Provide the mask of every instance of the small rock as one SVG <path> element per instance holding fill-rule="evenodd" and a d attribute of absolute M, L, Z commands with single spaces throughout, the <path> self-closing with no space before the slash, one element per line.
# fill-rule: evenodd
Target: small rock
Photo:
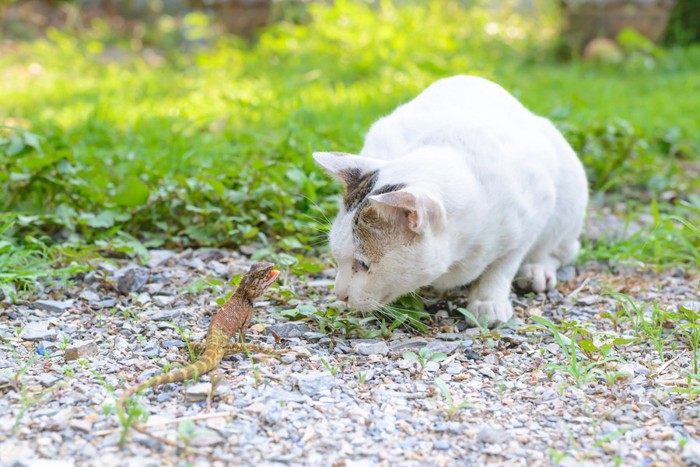
<path fill-rule="evenodd" d="M 172 347 L 181 348 L 186 346 L 186 343 L 180 340 L 170 340 L 162 342 L 162 347 L 167 349 Z"/>
<path fill-rule="evenodd" d="M 326 372 L 309 372 L 305 374 L 296 375 L 296 382 L 301 393 L 310 396 L 316 395 L 324 391 L 332 388 L 335 384 L 335 380 L 333 376 Z"/>
<path fill-rule="evenodd" d="M 690 438 L 683 447 L 680 457 L 685 460 L 688 465 L 696 465 L 700 464 L 700 440 Z"/>
<path fill-rule="evenodd" d="M 206 400 L 212 392 L 212 383 L 208 382 L 201 382 L 189 386 L 185 392 L 185 396 L 186 400 L 194 402 Z M 227 382 L 222 382 L 216 386 L 214 393 L 214 397 L 221 396 L 230 390 L 230 386 Z"/>
<path fill-rule="evenodd" d="M 562 282 L 574 280 L 576 276 L 576 270 L 574 266 L 566 266 L 558 269 L 556 273 L 557 281 Z"/>
<path fill-rule="evenodd" d="M 222 444 L 225 442 L 225 439 L 215 431 L 211 430 L 198 430 L 192 438 L 188 442 L 188 446 L 199 447 L 210 447 Z"/>
<path fill-rule="evenodd" d="M 492 369 L 488 367 L 480 367 L 478 371 L 482 374 L 492 379 L 496 379 L 496 376 Z"/>
<path fill-rule="evenodd" d="M 150 283 L 145 285 L 145 289 L 150 295 L 154 295 L 160 292 L 164 288 L 165 284 L 161 283 Z"/>
<path fill-rule="evenodd" d="M 96 271 L 89 271 L 91 272 L 87 273 L 83 279 L 83 282 L 88 285 L 93 283 L 98 279 Z"/>
<path fill-rule="evenodd" d="M 598 302 L 598 297 L 597 297 L 593 295 L 584 295 L 586 296 L 581 296 L 576 299 L 578 304 L 581 304 L 589 306 L 594 304 Z"/>
<path fill-rule="evenodd" d="M 181 311 L 177 309 L 164 309 L 162 310 L 158 310 L 154 312 L 150 311 L 146 314 L 151 320 L 156 321 L 171 321 L 180 315 Z"/>
<path fill-rule="evenodd" d="M 77 342 L 71 347 L 66 349 L 64 353 L 64 357 L 65 361 L 70 361 L 88 357 L 94 355 L 98 354 L 98 349 L 97 345 L 94 341 L 90 340 L 91 341 Z"/>
<path fill-rule="evenodd" d="M 462 346 L 459 341 L 436 341 L 428 344 L 427 346 L 433 353 L 440 352 L 449 355 Z"/>
<path fill-rule="evenodd" d="M 303 338 L 309 341 L 317 341 L 325 337 L 327 335 L 319 332 L 306 332 L 303 334 Z"/>
<path fill-rule="evenodd" d="M 499 365 L 499 360 L 497 356 L 493 354 L 489 354 L 485 356 L 483 360 L 487 363 L 495 366 Z"/>
<path fill-rule="evenodd" d="M 361 355 L 373 355 L 377 354 L 382 355 L 388 355 L 389 351 L 389 346 L 383 341 L 373 343 L 359 343 L 354 346 L 354 351 Z"/>
<path fill-rule="evenodd" d="M 282 411 L 277 407 L 270 407 L 262 412 L 260 415 L 260 419 L 267 425 L 274 425 L 278 423 L 282 418 Z"/>
<path fill-rule="evenodd" d="M 153 297 L 153 303 L 157 306 L 162 308 L 170 305 L 175 301 L 176 297 L 173 296 L 157 295 Z"/>
<path fill-rule="evenodd" d="M 48 329 L 48 322 L 29 322 L 23 329 L 19 336 L 21 339 L 30 341 L 47 340 L 55 340 L 55 331 Z"/>
<path fill-rule="evenodd" d="M 633 378 L 635 374 L 635 370 L 633 365 L 629 364 L 623 364 L 618 367 L 617 371 L 617 375 L 620 377 L 625 379 L 629 379 Z"/>
<path fill-rule="evenodd" d="M 505 429 L 499 428 L 488 427 L 484 427 L 478 434 L 479 441 L 489 444 L 501 444 L 505 442 L 509 437 L 508 433 Z"/>
<path fill-rule="evenodd" d="M 48 373 L 44 373 L 37 376 L 37 380 L 45 387 L 49 387 L 54 385 L 60 378 L 57 377 L 52 374 Z"/>
<path fill-rule="evenodd" d="M 118 267 L 111 263 L 104 261 L 97 263 L 96 269 L 99 271 L 104 271 L 113 274 L 118 270 Z"/>
<path fill-rule="evenodd" d="M 160 350 L 158 345 L 154 343 L 149 343 L 143 347 L 143 351 L 137 352 L 140 355 L 148 357 L 154 357 L 158 356 Z"/>
<path fill-rule="evenodd" d="M 206 248 L 198 250 L 194 253 L 194 256 L 200 259 L 205 262 L 217 261 L 220 260 L 226 256 L 224 252 L 218 249 L 212 248 Z"/>
<path fill-rule="evenodd" d="M 150 303 L 152 299 L 150 294 L 143 292 L 138 294 L 138 296 L 134 299 L 133 303 L 138 303 L 136 304 L 144 305 Z"/>
<path fill-rule="evenodd" d="M 117 286 L 118 291 L 125 295 L 127 295 L 133 292 L 137 292 L 140 288 L 144 286 L 148 280 L 150 276 L 146 268 L 135 267 L 128 270 L 118 279 Z"/>
<path fill-rule="evenodd" d="M 70 421 L 69 426 L 75 430 L 80 431 L 84 433 L 91 433 L 93 425 L 93 421 L 86 419 L 74 419 Z"/>
<path fill-rule="evenodd" d="M 80 293 L 79 298 L 85 301 L 90 302 L 96 302 L 100 300 L 100 296 L 92 290 L 86 289 Z"/>
<path fill-rule="evenodd" d="M 248 269 L 248 265 L 244 262 L 232 262 L 234 263 L 229 263 L 228 267 L 227 278 L 230 280 L 237 276 L 245 273 Z M 243 252 L 242 247 L 241 250 Z"/>
<path fill-rule="evenodd" d="M 433 448 L 439 450 L 449 450 L 451 447 L 451 443 L 450 445 L 449 441 L 443 440 L 438 440 L 440 441 L 435 441 L 433 444 Z"/>
<path fill-rule="evenodd" d="M 301 337 L 305 333 L 309 331 L 309 326 L 305 323 L 288 322 L 288 323 L 267 326 L 265 329 L 265 334 L 270 335 L 273 333 L 282 338 L 290 338 Z"/>
<path fill-rule="evenodd" d="M 148 267 L 152 269 L 163 265 L 171 258 L 176 255 L 173 251 L 169 250 L 148 250 L 151 257 L 147 264 Z"/>
<path fill-rule="evenodd" d="M 34 308 L 44 310 L 48 312 L 57 313 L 61 313 L 65 311 L 73 306 L 73 300 L 60 301 L 50 300 L 38 300 L 33 303 Z"/>
<path fill-rule="evenodd" d="M 439 370 L 440 366 L 438 362 L 434 361 L 430 361 L 426 363 L 424 368 L 423 371 L 428 372 L 434 372 Z"/>
<path fill-rule="evenodd" d="M 208 268 L 213 271 L 216 275 L 225 277 L 228 273 L 228 266 L 214 260 L 208 262 Z"/>
<path fill-rule="evenodd" d="M 90 305 L 91 308 L 95 309 L 112 308 L 116 306 L 116 302 L 113 298 L 110 298 L 96 302 L 91 302 Z"/>

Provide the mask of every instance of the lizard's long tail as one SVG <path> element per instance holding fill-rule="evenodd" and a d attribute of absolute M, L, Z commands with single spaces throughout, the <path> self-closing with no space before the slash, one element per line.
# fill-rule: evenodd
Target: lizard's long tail
<path fill-rule="evenodd" d="M 121 411 L 125 402 L 130 396 L 148 388 L 164 384 L 178 382 L 196 378 L 214 369 L 222 360 L 226 352 L 227 345 L 230 339 L 223 331 L 214 328 L 210 331 L 210 335 L 207 336 L 204 353 L 193 363 L 184 367 L 175 369 L 165 374 L 155 376 L 145 381 L 126 390 L 121 396 L 117 404 L 117 409 Z"/>

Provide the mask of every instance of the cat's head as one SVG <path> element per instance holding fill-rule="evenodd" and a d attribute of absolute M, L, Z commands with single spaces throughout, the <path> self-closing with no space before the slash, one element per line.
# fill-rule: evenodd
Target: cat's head
<path fill-rule="evenodd" d="M 416 183 L 412 183 L 405 167 L 401 167 L 401 160 L 386 161 L 368 157 L 336 153 L 314 153 L 314 159 L 332 175 L 344 183 L 345 191 L 338 215 L 332 226 L 329 237 L 331 249 L 337 262 L 338 270 L 335 283 L 335 293 L 342 300 L 346 300 L 350 307 L 361 310 L 375 309 L 421 287 L 429 284 L 446 271 L 441 252 L 444 243 L 439 237 L 444 230 L 446 219 L 445 210 L 440 200 Z"/>

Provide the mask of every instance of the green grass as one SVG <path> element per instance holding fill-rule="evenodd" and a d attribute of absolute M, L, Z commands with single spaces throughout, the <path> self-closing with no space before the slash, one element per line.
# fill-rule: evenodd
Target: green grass
<path fill-rule="evenodd" d="M 289 264 L 303 263 L 304 254 L 320 245 L 339 190 L 311 161 L 312 150 L 358 151 L 368 125 L 439 78 L 460 73 L 478 74 L 500 82 L 536 112 L 551 117 L 565 132 L 586 165 L 594 192 L 628 203 L 630 218 L 652 212 L 651 200 L 673 190 L 673 202 L 656 202 L 654 225 L 627 242 L 586 244 L 584 259 L 636 260 L 649 264 L 698 264 L 698 200 L 688 196 L 700 188 L 692 167 L 697 167 L 700 127 L 695 110 L 700 107 L 700 49 L 628 50 L 628 60 L 617 66 L 557 62 L 552 57 L 552 17 L 521 18 L 517 14 L 429 1 L 398 7 L 385 2 L 380 9 L 342 0 L 332 7 L 313 5 L 309 24 L 280 23 L 267 29 L 254 46 L 226 37 L 213 37 L 206 26 L 199 33 L 210 45 L 199 46 L 183 43 L 175 23 L 164 18 L 135 41 L 116 36 L 103 24 L 73 33 L 50 30 L 44 39 L 13 44 L 0 57 L 0 126 L 0 207 L 14 219 L 1 235 L 0 262 L 11 275 L 0 278 L 4 284 L 40 277 L 37 259 L 55 267 L 70 265 L 69 251 L 141 256 L 145 247 L 198 245 L 237 246 L 256 243 L 264 257 L 285 254 Z M 162 59 L 149 59 L 145 49 L 158 51 Z M 126 53 L 113 59 L 115 48 Z"/>

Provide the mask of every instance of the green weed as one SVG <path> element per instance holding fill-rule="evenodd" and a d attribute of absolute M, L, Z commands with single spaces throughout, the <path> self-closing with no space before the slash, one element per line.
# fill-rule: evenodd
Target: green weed
<path fill-rule="evenodd" d="M 414 352 L 406 352 L 402 355 L 404 359 L 413 361 L 418 363 L 419 367 L 419 375 L 421 375 L 425 367 L 428 362 L 439 362 L 446 359 L 447 355 L 441 352 L 434 352 L 427 347 L 422 347 L 417 354 Z"/>
<path fill-rule="evenodd" d="M 453 399 L 451 392 L 447 384 L 440 378 L 435 378 L 434 383 L 440 394 L 444 399 L 447 405 L 446 415 L 448 420 L 452 420 L 462 409 L 473 406 L 467 400 L 457 401 Z"/>

